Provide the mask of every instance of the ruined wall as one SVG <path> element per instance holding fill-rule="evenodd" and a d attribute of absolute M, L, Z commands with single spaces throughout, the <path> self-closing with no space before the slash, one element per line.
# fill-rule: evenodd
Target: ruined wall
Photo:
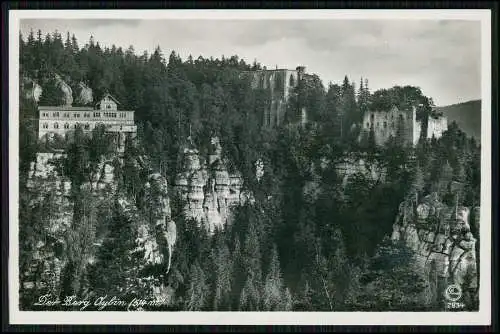
<path fill-rule="evenodd" d="M 447 118 L 443 116 L 436 118 L 435 118 L 431 116 L 428 119 L 428 123 L 427 134 L 426 138 L 428 139 L 432 139 L 433 137 L 437 139 L 441 137 L 446 130 L 448 129 Z"/>
<path fill-rule="evenodd" d="M 300 73 L 299 70 L 277 69 L 275 70 L 262 70 L 250 72 L 251 76 L 251 87 L 254 89 L 269 89 L 271 96 L 271 102 L 269 107 L 265 112 L 263 122 L 264 126 L 271 127 L 278 126 L 283 124 L 286 110 L 286 103 L 290 94 L 290 90 L 298 85 Z"/>
<path fill-rule="evenodd" d="M 394 107 L 387 111 L 372 111 L 365 114 L 363 120 L 362 135 L 367 136 L 373 126 L 375 140 L 376 144 L 380 146 L 385 144 L 390 137 L 396 137 L 399 124 L 402 124 L 402 132 L 405 144 L 417 145 L 422 129 L 422 123 L 416 120 L 416 109 L 408 110 L 401 110 Z M 436 138 L 440 138 L 447 129 L 447 118 L 443 116 L 436 118 L 429 116 L 426 137 L 427 139 Z"/>
<path fill-rule="evenodd" d="M 457 284 L 461 287 L 463 295 L 462 299 L 457 301 L 472 307 L 477 303 L 478 283 L 476 253 L 476 240 L 470 231 L 469 218 L 470 209 L 466 207 L 449 207 L 440 202 L 435 192 L 421 199 L 408 199 L 400 205 L 399 212 L 393 227 L 392 239 L 404 241 L 415 252 L 419 269 L 423 271 L 428 280 L 429 286 L 425 294 L 429 302 L 446 307 L 448 301 L 444 299 L 444 291 L 450 284 Z"/>
<path fill-rule="evenodd" d="M 384 145 L 391 136 L 395 138 L 400 125 L 401 127 L 402 135 L 406 144 L 415 145 L 418 141 L 418 137 L 420 133 L 418 122 L 416 120 L 416 112 L 415 108 L 408 110 L 399 110 L 396 106 L 387 111 L 372 111 L 365 114 L 363 120 L 363 127 L 362 127 L 364 135 L 367 135 L 373 126 L 375 141 L 377 145 Z"/>

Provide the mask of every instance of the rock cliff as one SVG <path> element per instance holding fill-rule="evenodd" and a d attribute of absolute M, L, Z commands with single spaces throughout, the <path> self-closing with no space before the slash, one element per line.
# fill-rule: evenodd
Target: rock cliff
<path fill-rule="evenodd" d="M 92 89 L 82 82 L 79 82 L 77 88 L 77 99 L 76 99 L 79 104 L 86 105 L 91 104 L 93 101 L 93 93 Z"/>
<path fill-rule="evenodd" d="M 24 97 L 33 101 L 37 103 L 39 103 L 38 102 L 43 91 L 41 86 L 35 81 L 30 78 L 24 77 L 21 81 L 21 94 L 24 94 Z"/>
<path fill-rule="evenodd" d="M 70 106 L 75 102 L 81 105 L 88 105 L 93 103 L 93 90 L 83 82 L 79 82 L 75 85 L 64 81 L 62 77 L 56 73 L 53 74 L 56 81 L 56 84 L 63 94 L 63 105 Z M 21 79 L 21 93 L 26 98 L 38 103 L 44 90 L 44 85 L 43 81 L 39 83 L 37 81 L 27 77 Z M 73 91 L 75 91 L 76 100 L 73 96 Z"/>
<path fill-rule="evenodd" d="M 70 196 L 71 190 L 71 182 L 60 174 L 60 162 L 65 156 L 61 153 L 38 153 L 36 160 L 32 163 L 27 188 L 30 194 L 29 208 L 40 206 L 50 198 L 52 202 L 51 210 L 48 217 L 42 225 L 44 240 L 35 241 L 25 272 L 21 273 L 21 283 L 24 289 L 23 294 L 33 292 L 37 295 L 42 291 L 48 290 L 57 295 L 61 291 L 62 273 L 68 261 L 68 250 L 71 246 L 71 235 L 74 228 L 73 203 Z M 91 194 L 96 205 L 116 201 L 124 215 L 130 218 L 136 228 L 135 249 L 130 251 L 143 252 L 144 256 L 143 265 L 156 265 L 168 261 L 167 274 L 171 266 L 171 257 L 176 242 L 177 234 L 175 222 L 171 218 L 169 195 L 167 189 L 167 182 L 164 177 L 157 173 L 150 174 L 145 185 L 144 201 L 147 205 L 143 212 L 123 193 L 117 189 L 117 181 L 112 161 L 102 159 L 98 165 L 97 169 L 81 187 Z M 96 256 L 102 243 L 102 237 L 96 235 L 93 239 L 92 249 L 83 261 L 83 267 L 96 261 Z M 154 297 L 168 297 L 172 292 L 165 286 L 154 286 Z M 168 250 L 168 260 L 163 258 L 164 250 Z M 137 161 L 137 165 L 141 165 L 141 161 Z"/>
<path fill-rule="evenodd" d="M 478 280 L 476 253 L 476 240 L 472 234 L 469 223 L 470 208 L 464 207 L 449 207 L 441 202 L 435 192 L 421 199 L 408 199 L 401 203 L 396 221 L 393 226 L 392 240 L 403 240 L 409 247 L 415 251 L 419 268 L 424 271 L 429 283 L 429 288 L 426 294 L 430 302 L 439 303 L 450 301 L 443 298 L 445 289 L 452 284 L 456 284 L 461 287 L 463 295 L 462 299 L 457 301 L 470 306 L 477 304 Z"/>
<path fill-rule="evenodd" d="M 63 104 L 67 106 L 71 106 L 73 102 L 73 92 L 69 84 L 64 81 L 59 74 L 54 74 L 57 85 L 64 95 Z"/>
<path fill-rule="evenodd" d="M 211 139 L 212 146 L 208 156 L 208 161 L 201 161 L 199 151 L 192 146 L 184 148 L 182 161 L 183 159 L 182 171 L 176 176 L 174 188 L 177 195 L 184 204 L 183 211 L 186 218 L 195 220 L 207 229 L 208 233 L 212 233 L 218 228 L 222 228 L 227 224 L 231 222 L 231 211 L 232 207 L 242 204 L 251 199 L 251 195 L 242 190 L 243 179 L 239 173 L 229 173 L 226 162 L 221 158 L 221 147 L 218 138 L 215 137 Z"/>

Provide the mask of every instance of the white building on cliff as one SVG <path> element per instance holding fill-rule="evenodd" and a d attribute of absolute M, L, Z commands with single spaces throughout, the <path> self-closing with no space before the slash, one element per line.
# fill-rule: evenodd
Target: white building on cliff
<path fill-rule="evenodd" d="M 84 133 L 90 133 L 99 124 L 104 124 L 108 132 L 117 133 L 119 140 L 119 147 L 121 147 L 126 134 L 129 133 L 135 136 L 137 129 L 134 120 L 134 111 L 124 110 L 118 110 L 118 106 L 119 102 L 107 92 L 100 101 L 93 107 L 74 107 L 70 105 L 60 106 L 39 106 L 39 114 L 38 137 L 40 140 L 49 134 L 57 134 L 63 136 L 69 132 L 75 130 L 80 124 Z"/>

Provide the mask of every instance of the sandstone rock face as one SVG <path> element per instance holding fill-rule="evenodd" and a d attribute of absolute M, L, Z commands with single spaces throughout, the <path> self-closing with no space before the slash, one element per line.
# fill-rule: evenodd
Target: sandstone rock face
<path fill-rule="evenodd" d="M 58 86 L 60 88 L 64 95 L 64 105 L 69 106 L 71 106 L 73 102 L 73 93 L 71 87 L 57 74 L 55 74 L 55 78 Z"/>
<path fill-rule="evenodd" d="M 392 240 L 403 240 L 415 252 L 420 269 L 424 271 L 428 279 L 429 289 L 426 293 L 429 302 L 443 302 L 444 289 L 451 284 L 457 284 L 461 286 L 464 298 L 458 302 L 475 303 L 477 298 L 478 285 L 476 251 L 476 240 L 470 231 L 469 220 L 469 209 L 465 207 L 449 207 L 439 201 L 435 192 L 421 199 L 417 204 L 414 200 L 407 200 L 401 203 L 396 221 L 393 227 Z"/>
<path fill-rule="evenodd" d="M 91 104 L 93 101 L 93 92 L 91 88 L 90 88 L 82 82 L 81 81 L 78 85 L 78 89 L 79 93 L 78 95 L 77 102 L 84 105 Z"/>
<path fill-rule="evenodd" d="M 378 180 L 384 183 L 385 179 L 386 173 L 385 169 L 380 166 L 376 163 L 370 163 L 366 160 L 362 158 L 350 157 L 346 157 L 342 162 L 337 163 L 335 167 L 338 174 L 342 179 L 342 186 L 345 188 L 349 180 L 353 175 L 357 174 L 361 174 L 370 179 L 375 181 Z"/>
<path fill-rule="evenodd" d="M 174 186 L 177 195 L 184 203 L 184 213 L 188 219 L 193 219 L 206 228 L 209 233 L 213 233 L 218 228 L 222 228 L 231 221 L 231 208 L 252 199 L 249 194 L 242 192 L 242 187 L 243 179 L 239 173 L 230 174 L 227 169 L 227 164 L 221 159 L 221 147 L 217 137 L 211 138 L 212 146 L 208 155 L 208 159 L 207 163 L 200 161 L 199 151 L 193 147 L 188 147 L 183 150 L 183 169 L 176 177 Z"/>
<path fill-rule="evenodd" d="M 24 77 L 22 81 L 21 92 L 27 99 L 30 99 L 35 102 L 38 103 L 39 100 L 43 91 L 41 86 L 35 81 L 29 78 Z"/>
<path fill-rule="evenodd" d="M 21 285 L 25 288 L 22 294 L 31 292 L 36 294 L 48 291 L 58 294 L 61 288 L 61 275 L 68 261 L 68 250 L 71 246 L 73 235 L 72 229 L 75 218 L 73 214 L 74 204 L 70 198 L 72 183 L 61 174 L 61 167 L 65 154 L 61 152 L 57 153 L 44 153 L 38 152 L 28 175 L 27 190 L 31 193 L 29 206 L 34 207 L 41 204 L 50 203 L 50 209 L 43 209 L 50 214 L 43 222 L 43 228 L 46 232 L 43 240 L 38 241 L 34 251 L 27 255 L 29 262 L 21 274 Z M 121 212 L 131 220 L 136 227 L 135 248 L 130 250 L 144 253 L 143 265 L 153 265 L 165 262 L 168 248 L 168 267 L 166 275 L 170 269 L 172 253 L 174 249 L 177 237 L 176 223 L 171 219 L 171 212 L 167 181 L 161 174 L 151 172 L 150 163 L 145 157 L 140 156 L 130 162 L 137 167 L 150 172 L 145 188 L 146 211 L 142 212 L 136 206 L 124 193 L 118 192 L 114 166 L 124 161 L 116 155 L 99 161 L 96 169 L 81 186 L 81 190 L 87 190 L 89 195 L 95 199 L 94 204 L 102 201 L 110 205 L 119 204 Z M 95 263 L 98 250 L 102 243 L 101 236 L 95 235 L 93 247 L 83 260 L 83 269 L 88 264 Z M 154 297 L 170 298 L 173 291 L 166 286 L 154 285 Z"/>

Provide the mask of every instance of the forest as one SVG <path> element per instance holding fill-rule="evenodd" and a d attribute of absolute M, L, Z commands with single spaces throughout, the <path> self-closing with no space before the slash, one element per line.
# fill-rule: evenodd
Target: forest
<path fill-rule="evenodd" d="M 419 87 L 401 86 L 370 92 L 368 80 L 361 78 L 358 85 L 346 76 L 337 83 L 329 83 L 325 88 L 317 75 L 292 96 L 288 102 L 289 120 L 298 106 L 306 107 L 311 124 L 304 128 L 282 127 L 270 129 L 261 126 L 263 112 L 269 100 L 269 91 L 253 88 L 239 73 L 264 68 L 256 60 L 250 65 L 236 55 L 218 58 L 188 57 L 184 60 L 173 50 L 166 59 L 159 46 L 152 54 L 138 54 L 134 48 L 104 47 L 92 38 L 81 47 L 74 36 L 37 31 L 20 37 L 20 77 L 34 79 L 44 87 L 39 103 L 49 105 L 59 104 L 61 97 L 52 78 L 56 72 L 77 92 L 77 84 L 82 81 L 92 88 L 95 100 L 108 90 L 119 100 L 124 110 L 134 110 L 138 133 L 137 145 L 127 144 L 124 163 L 118 175 L 118 189 L 133 199 L 139 213 L 148 211 L 140 195 L 148 173 L 127 162 L 139 156 L 148 156 L 152 170 L 165 170 L 170 186 L 180 169 L 180 151 L 190 136 L 202 154 L 206 154 L 213 134 L 220 138 L 224 154 L 233 169 L 241 172 L 245 187 L 255 195 L 256 202 L 237 208 L 233 223 L 211 237 L 194 222 L 182 216 L 180 203 L 172 202 L 172 216 L 177 225 L 178 239 L 170 271 L 166 276 L 164 265 L 143 266 L 139 255 L 129 253 L 134 247 L 136 222 L 130 220 L 110 201 L 98 201 L 80 186 L 103 156 L 112 156 L 109 140 L 101 129 L 96 129 L 92 138 L 86 138 L 78 131 L 71 139 L 50 145 L 38 142 L 36 131 L 37 104 L 21 95 L 20 110 L 20 253 L 21 268 L 29 266 L 35 245 L 49 233 L 44 227 L 50 221 L 50 198 L 32 206 L 34 195 L 25 189 L 29 168 L 37 153 L 57 147 L 65 150 L 67 157 L 61 164 L 61 174 L 71 178 L 73 211 L 78 213 L 65 242 L 70 247 L 60 255 L 68 260 L 63 272 L 61 295 L 112 294 L 131 297 L 152 295 L 153 281 L 161 281 L 174 291 L 170 305 L 152 310 L 231 311 L 315 311 L 382 310 L 429 311 L 436 307 L 422 303 L 420 296 L 427 279 L 413 267 L 414 255 L 404 244 L 395 244 L 388 240 L 400 203 L 411 193 L 429 194 L 444 178 L 465 184 L 458 204 L 473 207 L 479 204 L 480 168 L 480 146 L 452 123 L 440 140 L 421 140 L 415 148 L 402 146 L 400 138 L 392 138 L 385 147 L 377 147 L 369 137 L 364 141 L 357 140 L 363 114 L 369 110 L 399 106 L 418 105 L 417 118 L 424 119 L 432 113 L 432 98 L 423 95 Z M 320 164 L 322 160 L 337 161 L 346 153 L 366 153 L 369 158 L 382 161 L 388 172 L 386 182 L 376 182 L 360 175 L 351 179 L 343 192 L 336 170 L 331 166 L 316 172 L 321 180 L 321 194 L 313 199 L 303 193 L 304 184 L 313 177 L 310 166 Z M 94 264 L 85 263 L 84 257 L 93 251 L 92 245 L 99 239 L 103 239 Z M 257 159 L 264 160 L 265 172 L 262 181 L 256 182 L 254 164 Z M 457 195 L 447 188 L 440 193 L 444 202 L 453 205 Z M 36 296 L 24 293 L 21 307 L 30 309 Z"/>

